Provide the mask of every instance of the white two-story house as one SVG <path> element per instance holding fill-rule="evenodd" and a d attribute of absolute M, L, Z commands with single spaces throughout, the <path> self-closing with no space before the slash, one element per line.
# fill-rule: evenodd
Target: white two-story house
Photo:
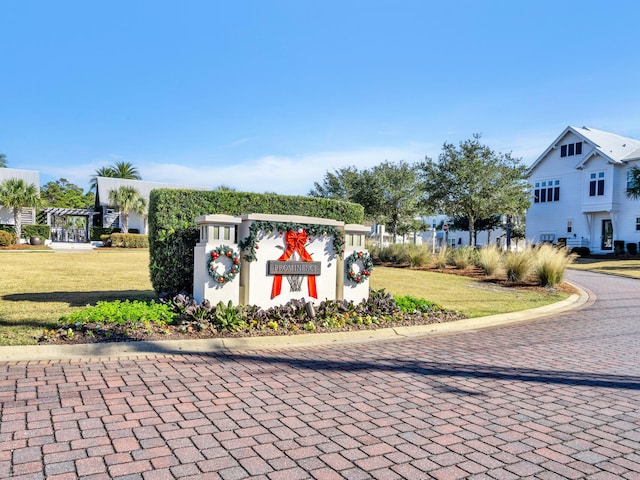
<path fill-rule="evenodd" d="M 623 241 L 625 245 L 640 242 L 640 201 L 629 199 L 626 192 L 631 180 L 629 175 L 630 167 L 640 163 L 640 140 L 630 138 L 591 128 L 568 126 L 530 167 L 528 178 L 531 188 L 531 206 L 526 215 L 526 238 L 534 243 L 548 242 L 555 244 L 566 243 L 567 247 L 581 246 L 589 248 L 592 253 L 608 253 L 612 251 L 616 240 Z"/>

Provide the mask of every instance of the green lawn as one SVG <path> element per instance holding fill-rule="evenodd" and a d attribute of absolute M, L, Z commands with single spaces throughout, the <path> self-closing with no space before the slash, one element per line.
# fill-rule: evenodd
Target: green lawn
<path fill-rule="evenodd" d="M 614 274 L 637 278 L 640 278 L 640 260 L 636 259 L 631 260 L 613 259 L 603 259 L 579 258 L 576 263 L 572 264 L 570 268 L 585 270 L 590 270 L 602 273 Z"/>
<path fill-rule="evenodd" d="M 101 300 L 153 298 L 154 294 L 149 278 L 148 264 L 150 258 L 147 250 L 101 249 L 90 253 L 55 253 L 51 251 L 0 251 L 0 345 L 33 344 L 43 329 L 53 327 L 61 316 L 84 306 Z M 520 310 L 544 305 L 566 298 L 566 293 L 544 293 L 501 288 L 493 285 L 463 277 L 432 272 L 393 268 L 376 267 L 370 280 L 372 289 L 383 288 L 395 295 L 409 295 L 428 299 L 472 317 Z"/>

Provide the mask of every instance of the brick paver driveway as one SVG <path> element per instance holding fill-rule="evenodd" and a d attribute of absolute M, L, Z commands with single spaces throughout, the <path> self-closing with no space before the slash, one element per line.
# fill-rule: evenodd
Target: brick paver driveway
<path fill-rule="evenodd" d="M 160 479 L 171 478 L 225 479 L 254 478 L 283 479 L 314 478 L 383 479 L 528 478 L 640 478 L 640 281 L 572 271 L 569 276 L 596 294 L 598 299 L 578 310 L 552 318 L 461 334 L 357 345 L 207 356 L 190 354 L 128 359 L 0 363 L 0 477 L 19 479 Z"/>

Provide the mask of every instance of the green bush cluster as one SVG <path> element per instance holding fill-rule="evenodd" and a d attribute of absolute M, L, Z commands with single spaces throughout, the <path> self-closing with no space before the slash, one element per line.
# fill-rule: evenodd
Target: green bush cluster
<path fill-rule="evenodd" d="M 130 233 L 126 234 L 120 233 L 114 233 L 108 236 L 108 241 L 109 245 L 113 247 L 130 248 L 148 248 L 149 246 L 148 235 L 142 234 L 136 234 Z"/>
<path fill-rule="evenodd" d="M 99 227 L 95 226 L 90 228 L 90 241 L 98 241 L 102 240 L 101 236 L 107 235 L 107 236 L 113 233 L 119 233 L 121 228 L 115 228 Z"/>
<path fill-rule="evenodd" d="M 15 243 L 16 238 L 14 233 L 11 233 L 4 230 L 0 230 L 0 247 L 4 247 L 9 246 Z"/>
<path fill-rule="evenodd" d="M 149 241 L 151 281 L 156 292 L 168 292 L 193 291 L 193 281 L 194 247 L 199 238 L 199 231 L 194 221 L 196 217 L 208 214 L 216 214 L 241 215 L 255 213 L 309 216 L 338 220 L 347 223 L 362 223 L 364 219 L 364 211 L 362 206 L 356 204 L 328 199 L 270 194 L 259 194 L 224 190 L 208 191 L 159 189 L 151 191 L 149 206 Z"/>
<path fill-rule="evenodd" d="M 95 324 L 99 325 L 110 324 L 125 324 L 129 322 L 149 322 L 159 324 L 166 323 L 170 323 L 175 319 L 176 315 L 169 306 L 163 303 L 158 303 L 154 301 L 146 302 L 137 300 L 131 301 L 128 300 L 124 301 L 117 300 L 112 302 L 103 301 L 99 302 L 94 306 L 88 306 L 83 309 L 74 312 L 67 316 L 62 317 L 61 321 L 71 325 L 84 326 L 87 324 Z"/>
<path fill-rule="evenodd" d="M 352 302 L 327 300 L 319 303 L 310 310 L 304 300 L 293 299 L 286 304 L 265 309 L 255 306 L 233 306 L 231 302 L 212 305 L 208 302 L 197 303 L 191 296 L 184 294 L 163 297 L 162 301 L 166 302 L 178 316 L 178 322 L 193 330 L 211 330 L 217 332 L 257 331 L 262 332 L 279 331 L 294 332 L 303 330 L 312 331 L 318 328 L 343 328 L 348 325 L 353 326 L 381 325 L 394 321 L 401 321 L 409 316 L 434 317 L 455 316 L 458 315 L 433 302 L 408 296 L 396 299 L 383 290 L 371 291 L 368 299 L 358 304 Z"/>
<path fill-rule="evenodd" d="M 50 226 L 46 225 L 37 224 L 35 225 L 26 225 L 22 226 L 21 236 L 24 238 L 39 237 L 43 240 L 50 238 L 51 231 Z"/>

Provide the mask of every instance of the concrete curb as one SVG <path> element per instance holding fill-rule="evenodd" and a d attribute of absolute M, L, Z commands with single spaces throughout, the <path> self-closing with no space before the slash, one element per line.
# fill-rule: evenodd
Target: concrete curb
<path fill-rule="evenodd" d="M 378 329 L 361 331 L 259 337 L 219 338 L 196 340 L 174 340 L 106 343 L 68 345 L 50 345 L 6 346 L 0 347 L 0 362 L 63 360 L 90 358 L 112 358 L 150 356 L 170 354 L 201 354 L 230 351 L 263 350 L 351 344 L 379 341 L 397 340 L 409 337 L 458 333 L 537 319 L 581 307 L 590 299 L 588 293 L 577 285 L 572 285 L 581 292 L 561 301 L 550 305 L 522 311 L 436 324 Z"/>

